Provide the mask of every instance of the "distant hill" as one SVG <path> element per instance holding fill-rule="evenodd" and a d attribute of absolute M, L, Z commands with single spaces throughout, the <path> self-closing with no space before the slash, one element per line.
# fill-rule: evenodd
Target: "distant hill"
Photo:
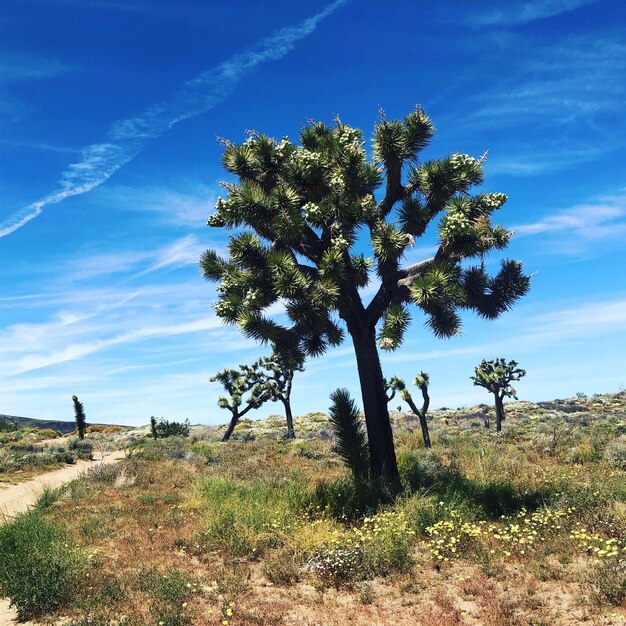
<path fill-rule="evenodd" d="M 0 414 L 0 424 L 4 422 L 12 423 L 19 427 L 34 427 L 44 429 L 53 429 L 65 434 L 72 432 L 76 429 L 75 421 L 44 420 L 26 417 Z M 105 424 L 105 426 L 113 426 L 110 424 Z M 94 424 L 88 423 L 87 427 Z"/>

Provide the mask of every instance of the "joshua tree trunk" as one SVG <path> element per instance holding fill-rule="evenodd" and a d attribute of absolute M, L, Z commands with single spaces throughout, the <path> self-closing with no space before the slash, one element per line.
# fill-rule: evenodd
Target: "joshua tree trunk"
<path fill-rule="evenodd" d="M 240 416 L 238 412 L 233 412 L 233 415 L 231 419 L 227 429 L 224 434 L 222 440 L 224 442 L 229 440 L 239 420 Z"/>
<path fill-rule="evenodd" d="M 432 448 L 429 433 L 428 425 L 426 417 L 426 412 L 428 407 L 428 403 L 425 397 L 425 408 L 420 411 L 411 397 L 407 397 L 406 401 L 414 414 L 418 416 L 422 432 L 424 444 L 425 448 L 430 449 Z"/>
<path fill-rule="evenodd" d="M 364 328 L 349 324 L 349 330 L 352 337 L 357 363 L 368 437 L 368 445 L 370 457 L 370 468 L 372 476 L 383 480 L 394 489 L 399 490 L 401 486 L 397 466 L 391 425 L 389 415 L 384 379 L 379 358 L 374 327 Z"/>
<path fill-rule="evenodd" d="M 287 439 L 295 439 L 295 431 L 293 423 L 293 418 L 290 404 L 290 400 L 283 400 L 283 404 L 285 409 L 285 413 L 287 425 Z"/>
<path fill-rule="evenodd" d="M 432 448 L 430 439 L 428 426 L 426 418 L 421 412 L 418 412 L 418 415 L 422 432 L 424 443 L 425 448 L 430 449 Z"/>
<path fill-rule="evenodd" d="M 496 392 L 495 397 L 496 419 L 496 428 L 497 432 L 501 432 L 502 428 L 502 422 L 505 418 L 505 415 L 502 396 L 501 398 Z"/>

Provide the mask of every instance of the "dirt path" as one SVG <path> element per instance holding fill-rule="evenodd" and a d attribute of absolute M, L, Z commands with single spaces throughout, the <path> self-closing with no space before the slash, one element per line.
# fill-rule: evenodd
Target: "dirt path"
<path fill-rule="evenodd" d="M 11 517 L 26 510 L 35 504 L 38 498 L 45 487 L 57 488 L 75 479 L 82 473 L 92 467 L 97 467 L 100 463 L 109 464 L 123 459 L 126 454 L 122 451 L 116 451 L 105 455 L 103 459 L 88 461 L 79 460 L 73 465 L 69 465 L 63 468 L 49 472 L 27 481 L 0 489 L 0 523 L 7 517 Z M 9 600 L 0 598 L 0 626 L 13 626 L 17 623 L 15 611 L 9 607 Z"/>
<path fill-rule="evenodd" d="M 13 516 L 26 510 L 34 504 L 45 487 L 56 488 L 76 478 L 84 471 L 100 464 L 101 458 L 91 461 L 78 460 L 75 464 L 67 466 L 57 470 L 51 471 L 26 481 L 6 487 L 0 488 L 0 516 Z M 122 459 L 125 454 L 121 450 L 104 455 L 103 463 L 108 464 Z"/>

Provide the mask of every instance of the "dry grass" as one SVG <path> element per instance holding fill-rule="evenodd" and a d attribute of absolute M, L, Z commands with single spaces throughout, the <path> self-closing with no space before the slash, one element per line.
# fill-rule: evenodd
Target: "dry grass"
<path fill-rule="evenodd" d="M 626 553 L 600 555 L 594 549 L 613 537 L 621 550 L 626 539 L 626 474 L 602 451 L 626 429 L 624 397 L 584 400 L 584 411 L 554 417 L 551 405 L 545 418 L 530 419 L 524 411 L 512 411 L 502 438 L 470 425 L 463 412 L 434 420 L 432 453 L 423 450 L 409 427 L 397 435 L 406 492 L 376 512 L 340 507 L 341 501 L 356 498 L 329 442 L 315 439 L 290 443 L 261 435 L 266 426 L 254 425 L 258 439 L 218 444 L 211 429 L 187 440 L 152 441 L 140 438 L 127 462 L 96 477 L 75 482 L 46 512 L 47 519 L 63 529 L 90 554 L 89 575 L 78 597 L 49 618 L 53 621 L 62 615 L 79 626 L 125 624 L 175 626 L 208 624 L 251 625 L 388 625 L 593 625 L 626 624 L 626 610 L 621 605 L 619 559 L 626 560 Z M 315 573 L 321 554 L 341 557 L 347 549 L 352 559 L 347 576 L 326 579 Z M 432 527 L 454 521 L 446 540 L 463 532 L 460 527 L 475 529 L 438 559 Z M 579 540 L 582 528 L 595 540 Z M 316 415 L 310 426 L 326 426 Z M 563 435 L 553 435 L 563 425 Z"/>

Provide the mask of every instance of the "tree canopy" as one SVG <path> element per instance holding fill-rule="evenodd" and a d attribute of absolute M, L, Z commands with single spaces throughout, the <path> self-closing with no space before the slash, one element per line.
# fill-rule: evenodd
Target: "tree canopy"
<path fill-rule="evenodd" d="M 280 142 L 253 131 L 241 145 L 224 140 L 223 165 L 235 180 L 223 183 L 228 195 L 217 200 L 215 213 L 209 217 L 208 226 L 232 229 L 227 259 L 210 249 L 202 255 L 200 265 L 205 278 L 218 282 L 217 316 L 240 327 L 247 336 L 272 344 L 276 351 L 317 357 L 343 341 L 347 329 L 355 348 L 367 426 L 372 472 L 397 482 L 395 454 L 377 346 L 388 351 L 400 347 L 411 320 L 409 305 L 414 304 L 424 313 L 427 325 L 437 337 L 449 337 L 461 332 L 461 310 L 471 310 L 490 320 L 507 310 L 529 289 L 529 280 L 518 261 L 503 260 L 497 273 L 491 277 L 483 263 L 486 252 L 506 248 L 512 232 L 491 223 L 491 215 L 507 201 L 505 193 L 470 192 L 483 182 L 483 159 L 456 153 L 440 159 L 420 161 L 419 155 L 434 135 L 434 126 L 420 106 L 401 120 L 388 120 L 383 114 L 374 127 L 371 159 L 367 152 L 362 132 L 336 119 L 333 125 L 312 121 L 301 130 L 299 145 L 284 137 Z M 438 245 L 433 257 L 403 266 L 403 255 L 437 218 Z M 375 295 L 368 301 L 363 296 L 364 288 Z"/>

